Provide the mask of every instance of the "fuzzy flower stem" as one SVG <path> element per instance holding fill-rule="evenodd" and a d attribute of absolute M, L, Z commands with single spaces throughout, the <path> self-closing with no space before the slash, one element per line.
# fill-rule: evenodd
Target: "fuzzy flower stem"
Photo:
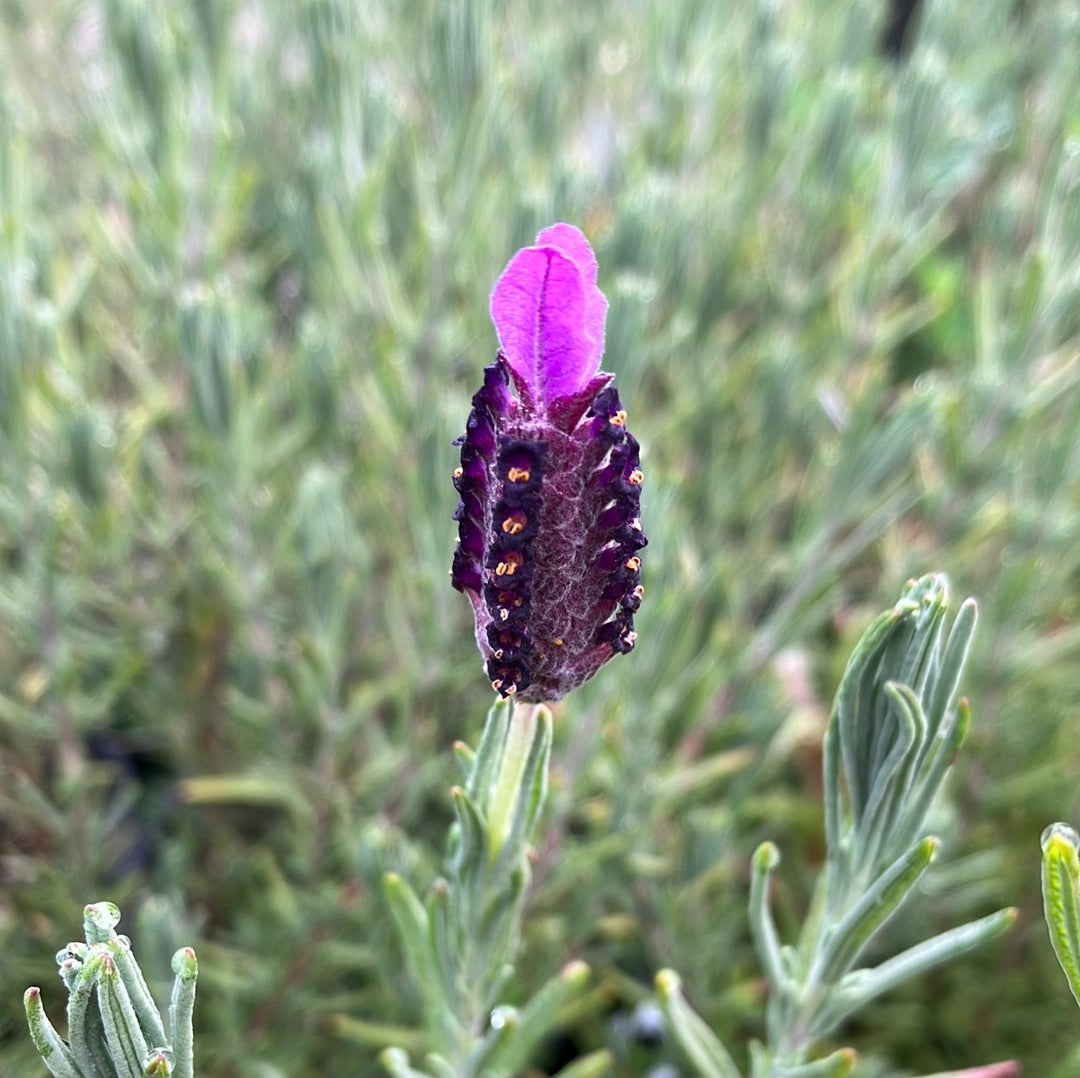
<path fill-rule="evenodd" d="M 522 780 L 538 727 L 538 715 L 540 705 L 525 703 L 512 708 L 506 742 L 490 805 L 488 821 L 489 856 L 491 863 L 496 860 L 510 834 L 513 824 L 513 808 L 519 796 Z"/>

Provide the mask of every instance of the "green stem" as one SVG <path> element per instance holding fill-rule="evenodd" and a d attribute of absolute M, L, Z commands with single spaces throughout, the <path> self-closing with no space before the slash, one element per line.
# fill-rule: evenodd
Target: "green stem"
<path fill-rule="evenodd" d="M 512 707 L 508 716 L 509 728 L 488 813 L 488 829 L 489 857 L 492 862 L 496 860 L 511 831 L 513 824 L 513 809 L 520 792 L 521 782 L 537 731 L 539 704 L 520 704 Z"/>

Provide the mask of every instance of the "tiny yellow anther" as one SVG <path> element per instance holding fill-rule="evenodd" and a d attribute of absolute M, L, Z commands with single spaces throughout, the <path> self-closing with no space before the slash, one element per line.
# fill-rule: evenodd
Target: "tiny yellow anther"
<path fill-rule="evenodd" d="M 518 535 L 524 530 L 528 522 L 526 515 L 520 510 L 516 510 L 512 512 L 502 521 L 501 526 L 503 532 L 512 535 Z"/>
<path fill-rule="evenodd" d="M 495 571 L 497 576 L 512 576 L 523 563 L 522 555 L 516 552 L 511 552 L 506 556 L 505 560 L 499 562 L 496 567 Z"/>

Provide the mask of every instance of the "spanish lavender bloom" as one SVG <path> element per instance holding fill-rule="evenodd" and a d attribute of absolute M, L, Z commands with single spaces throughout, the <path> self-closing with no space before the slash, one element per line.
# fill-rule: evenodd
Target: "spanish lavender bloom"
<path fill-rule="evenodd" d="M 641 475 L 638 441 L 626 430 L 626 414 L 608 373 L 599 371 L 608 301 L 596 285 L 597 263 L 587 239 L 572 225 L 558 223 L 540 232 L 535 246 L 520 250 L 510 261 L 492 292 L 490 310 L 501 346 L 496 361 L 485 369 L 483 386 L 473 398 L 454 481 L 461 498 L 455 517 L 459 522 L 459 539 L 451 574 L 454 587 L 466 594 L 473 605 L 477 639 L 493 689 L 532 702 L 553 701 L 589 679 L 613 654 L 631 651 L 636 638 L 632 620 L 642 598 L 640 549 L 648 543 L 639 518 Z"/>

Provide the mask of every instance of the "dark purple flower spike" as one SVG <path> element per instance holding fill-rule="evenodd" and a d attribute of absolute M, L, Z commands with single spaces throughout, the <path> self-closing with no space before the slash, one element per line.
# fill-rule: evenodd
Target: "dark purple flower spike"
<path fill-rule="evenodd" d="M 626 416 L 609 374 L 600 371 L 607 302 L 596 283 L 597 263 L 587 239 L 573 225 L 556 224 L 538 234 L 536 246 L 519 250 L 502 273 L 491 295 L 491 312 L 501 347 L 496 361 L 485 369 L 483 386 L 473 398 L 454 481 L 461 498 L 455 517 L 459 522 L 459 541 L 452 565 L 452 584 L 469 597 L 474 609 L 477 641 L 493 686 L 500 694 L 532 702 L 553 701 L 586 681 L 613 655 L 631 650 L 636 639 L 632 620 L 642 598 L 640 549 L 648 543 L 639 518 L 641 473 L 638 443 L 626 429 Z"/>

